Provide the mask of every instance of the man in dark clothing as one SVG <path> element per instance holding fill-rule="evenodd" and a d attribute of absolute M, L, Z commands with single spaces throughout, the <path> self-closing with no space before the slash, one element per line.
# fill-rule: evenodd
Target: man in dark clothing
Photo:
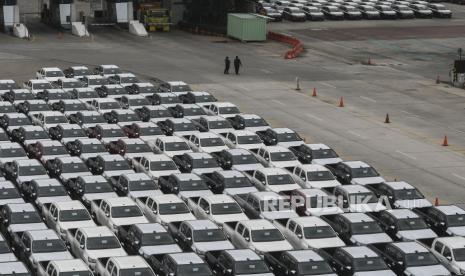
<path fill-rule="evenodd" d="M 230 62 L 228 55 L 225 59 L 225 67 L 224 74 L 229 74 Z"/>
<path fill-rule="evenodd" d="M 238 57 L 237 55 L 234 60 L 234 66 L 236 75 L 240 74 L 239 73 L 239 70 L 242 65 L 241 61 Z"/>

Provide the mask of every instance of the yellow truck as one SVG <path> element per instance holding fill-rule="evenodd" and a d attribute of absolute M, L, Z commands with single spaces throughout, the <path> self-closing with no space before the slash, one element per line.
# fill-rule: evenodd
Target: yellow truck
<path fill-rule="evenodd" d="M 140 9 L 140 19 L 148 31 L 151 32 L 159 31 L 168 32 L 170 31 L 170 21 L 169 10 L 161 8 L 157 5 L 149 4 L 141 4 Z"/>

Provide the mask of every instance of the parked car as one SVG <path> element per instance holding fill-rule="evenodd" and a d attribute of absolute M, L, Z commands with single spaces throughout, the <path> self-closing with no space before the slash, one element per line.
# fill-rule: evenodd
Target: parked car
<path fill-rule="evenodd" d="M 284 7 L 282 15 L 284 19 L 291 21 L 306 21 L 306 15 L 302 10 L 297 7 L 293 7 L 289 6 L 290 7 Z"/>
<path fill-rule="evenodd" d="M 321 275 L 334 276 L 336 275 L 327 261 L 323 259 L 321 255 L 315 251 L 311 250 L 295 250 L 291 251 L 280 251 L 265 253 L 264 258 L 274 275 L 294 275 L 298 276 L 311 275 Z"/>
<path fill-rule="evenodd" d="M 409 6 L 413 11 L 416 17 L 421 18 L 431 18 L 433 17 L 433 13 L 431 9 L 424 5 L 420 4 L 410 4 Z"/>
<path fill-rule="evenodd" d="M 362 19 L 362 13 L 355 7 L 351 5 L 343 5 L 339 6 L 339 8 L 344 14 L 345 19 L 354 20 Z"/>
<path fill-rule="evenodd" d="M 380 19 L 381 17 L 380 12 L 377 10 L 372 6 L 365 3 L 366 4 L 359 5 L 358 8 L 362 14 L 365 19 Z"/>
<path fill-rule="evenodd" d="M 329 166 L 333 173 L 341 184 L 353 184 L 360 185 L 377 184 L 381 183 L 386 182 L 379 174 L 374 168 L 364 162 L 360 161 L 349 161 L 345 162 L 342 162 Z"/>
<path fill-rule="evenodd" d="M 230 275 L 231 276 L 247 275 L 264 276 L 270 276 L 274 275 L 267 266 L 260 256 L 250 249 L 234 249 L 230 250 L 226 250 L 213 252 L 211 251 L 206 253 L 205 259 L 212 269 L 215 275 L 222 276 Z"/>
<path fill-rule="evenodd" d="M 303 6 L 302 9 L 302 13 L 303 11 L 306 15 L 307 20 L 316 21 L 320 21 L 324 20 L 324 15 L 320 10 L 319 8 L 312 6 Z"/>
<path fill-rule="evenodd" d="M 400 4 L 392 4 L 391 7 L 392 7 L 394 11 L 396 11 L 398 18 L 403 19 L 410 19 L 415 17 L 413 10 L 406 5 Z"/>
<path fill-rule="evenodd" d="M 465 236 L 465 210 L 455 205 L 439 205 L 441 206 L 436 206 L 419 209 L 415 210 L 436 233 L 440 236 Z"/>
<path fill-rule="evenodd" d="M 343 20 L 344 18 L 344 14 L 338 7 L 331 5 L 327 5 L 329 6 L 322 6 L 321 10 L 323 14 L 324 14 L 326 19 L 335 20 Z"/>
<path fill-rule="evenodd" d="M 452 16 L 452 14 L 451 10 L 447 9 L 444 5 L 440 4 L 428 4 L 427 6 L 432 12 L 434 17 L 445 18 L 451 18 Z"/>

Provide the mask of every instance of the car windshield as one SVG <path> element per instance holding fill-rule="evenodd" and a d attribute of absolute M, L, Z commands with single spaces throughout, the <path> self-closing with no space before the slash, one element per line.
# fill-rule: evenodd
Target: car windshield
<path fill-rule="evenodd" d="M 302 141 L 302 139 L 295 133 L 282 133 L 277 135 L 278 142 L 289 142 L 298 141 Z"/>
<path fill-rule="evenodd" d="M 118 74 L 122 73 L 121 69 L 119 68 L 105 68 L 104 70 L 103 68 L 103 73 L 106 74 Z"/>
<path fill-rule="evenodd" d="M 126 94 L 126 93 L 125 89 L 121 88 L 107 88 L 107 94 L 110 95 L 114 95 L 112 96 L 118 95 L 122 95 Z"/>
<path fill-rule="evenodd" d="M 152 152 L 151 148 L 146 144 L 145 143 L 141 143 L 139 144 L 132 144 L 126 145 L 126 153 L 141 153 Z"/>
<path fill-rule="evenodd" d="M 270 152 L 271 160 L 272 161 L 291 161 L 296 160 L 296 158 L 292 152 L 272 152 L 271 154 Z"/>
<path fill-rule="evenodd" d="M 159 233 L 154 233 L 148 233 L 142 234 L 142 243 L 141 241 L 142 246 L 146 246 L 165 245 L 174 244 L 175 242 L 169 233 L 165 232 Z"/>
<path fill-rule="evenodd" d="M 330 149 L 320 149 L 318 150 L 312 150 L 311 154 L 312 154 L 313 159 L 320 159 L 333 158 L 337 158 L 339 157 L 334 150 Z"/>
<path fill-rule="evenodd" d="M 240 113 L 239 109 L 236 107 L 233 106 L 229 107 L 220 107 L 219 110 L 219 114 L 235 114 Z"/>
<path fill-rule="evenodd" d="M 143 215 L 140 209 L 136 206 L 118 206 L 116 207 L 112 207 L 111 210 L 111 214 L 113 218 L 121 218 L 132 217 L 143 216 Z"/>
<path fill-rule="evenodd" d="M 277 229 L 264 229 L 262 230 L 252 230 L 251 232 L 252 240 L 255 242 L 265 242 L 280 241 L 284 240 L 284 238 L 280 231 Z"/>
<path fill-rule="evenodd" d="M 57 239 L 53 240 L 47 239 L 47 240 L 32 241 L 32 249 L 31 251 L 35 253 L 41 253 L 60 252 L 67 251 L 67 249 L 65 245 L 62 240 Z"/>
<path fill-rule="evenodd" d="M 268 124 L 264 119 L 260 118 L 255 118 L 251 119 L 244 119 L 245 127 L 257 127 L 268 126 Z"/>
<path fill-rule="evenodd" d="M 295 182 L 292 177 L 288 174 L 283 174 L 281 175 L 271 175 L 267 176 L 267 179 L 268 185 L 278 185 L 291 184 L 295 184 Z"/>
<path fill-rule="evenodd" d="M 123 137 L 125 136 L 123 131 L 122 130 L 118 128 L 119 129 L 105 129 L 101 131 L 102 137 Z"/>
<path fill-rule="evenodd" d="M 87 210 L 83 209 L 76 209 L 72 210 L 63 210 L 59 212 L 59 220 L 63 222 L 76 221 L 88 221 L 92 220 Z"/>
<path fill-rule="evenodd" d="M 111 101 L 109 102 L 103 102 L 99 103 L 99 109 L 109 110 L 110 109 L 119 109 L 122 107 L 116 102 Z"/>
<path fill-rule="evenodd" d="M 170 96 L 167 96 L 163 97 L 159 97 L 160 99 L 160 103 L 162 104 L 166 104 L 181 103 L 181 101 L 178 97 Z"/>
<path fill-rule="evenodd" d="M 316 239 L 327 238 L 331 238 L 336 236 L 336 234 L 333 229 L 329 226 L 313 226 L 311 227 L 305 227 L 303 231 L 304 231 L 304 235 L 305 239 Z"/>
<path fill-rule="evenodd" d="M 67 82 L 62 82 L 62 88 L 82 88 L 86 86 L 82 83 L 83 82 L 78 81 L 71 81 Z"/>
<path fill-rule="evenodd" d="M 64 75 L 62 71 L 45 71 L 45 76 L 48 77 L 64 77 Z"/>
<path fill-rule="evenodd" d="M 47 173 L 43 166 L 39 165 L 35 165 L 37 166 L 24 166 L 19 167 L 19 171 L 18 175 L 21 176 L 27 176 L 42 175 L 46 175 Z"/>
<path fill-rule="evenodd" d="M 353 260 L 354 270 L 355 271 L 370 271 L 385 270 L 389 269 L 381 257 L 366 257 L 364 258 L 357 258 Z"/>
<path fill-rule="evenodd" d="M 223 146 L 225 145 L 222 139 L 220 138 L 202 138 L 204 139 L 200 139 L 200 145 L 203 147 L 216 147 Z"/>
<path fill-rule="evenodd" d="M 153 171 L 160 171 L 173 170 L 177 170 L 177 168 L 176 164 L 172 161 L 171 160 L 169 161 L 158 161 L 150 162 L 150 170 Z"/>
<path fill-rule="evenodd" d="M 106 237 L 91 237 L 87 238 L 86 244 L 86 248 L 90 250 L 114 249 L 121 248 L 121 246 L 117 238 L 113 236 L 108 236 Z"/>
<path fill-rule="evenodd" d="M 124 170 L 131 170 L 131 169 L 128 164 L 125 160 L 120 160 L 122 161 L 115 161 L 105 162 L 105 170 L 109 171 Z"/>
<path fill-rule="evenodd" d="M 465 260 L 465 248 L 457 248 L 452 250 L 453 251 L 453 255 L 456 262 L 464 262 Z"/>
<path fill-rule="evenodd" d="M 102 117 L 104 116 L 98 115 L 93 115 L 89 116 L 85 116 L 82 118 L 82 122 L 85 124 L 90 124 L 90 123 L 94 124 L 99 123 L 106 123 L 106 120 Z"/>
<path fill-rule="evenodd" d="M 8 253 L 11 252 L 9 247 L 6 241 L 0 241 L 0 254 Z"/>
<path fill-rule="evenodd" d="M 120 82 L 123 83 L 136 83 L 140 81 L 135 77 L 122 77 L 121 79 L 120 77 Z"/>
<path fill-rule="evenodd" d="M 234 266 L 236 275 L 241 275 L 245 274 L 250 275 L 255 274 L 268 273 L 270 272 L 264 261 L 260 260 L 250 260 L 246 261 L 238 261 L 234 262 L 235 266 Z"/>
<path fill-rule="evenodd" d="M 16 213 L 12 213 L 11 216 L 11 223 L 9 224 L 19 224 L 36 223 L 40 223 L 43 221 L 37 212 L 29 211 L 25 211 L 27 212 Z"/>
<path fill-rule="evenodd" d="M 307 177 L 308 181 L 322 181 L 333 180 L 335 179 L 331 172 L 327 171 L 314 171 L 312 172 L 307 172 Z"/>
<path fill-rule="evenodd" d="M 151 180 L 138 180 L 136 181 L 130 181 L 129 184 L 129 190 L 132 191 L 139 191 L 152 190 L 156 190 L 158 189 L 156 183 Z"/>
<path fill-rule="evenodd" d="M 73 92 L 78 94 L 75 94 L 75 97 L 83 99 L 88 98 L 97 98 L 99 97 L 96 91 L 82 91 L 78 92 Z M 77 90 L 72 90 L 75 91 Z"/>
<path fill-rule="evenodd" d="M 69 123 L 65 116 L 47 116 L 45 119 L 45 123 L 50 124 Z"/>
<path fill-rule="evenodd" d="M 73 70 L 73 75 L 76 76 L 80 76 L 91 75 L 91 74 L 90 70 L 86 69 L 73 69 L 72 72 Z"/>
<path fill-rule="evenodd" d="M 97 86 L 105 85 L 109 84 L 109 81 L 107 79 L 103 78 L 97 78 L 95 79 L 88 79 L 88 85 Z"/>
<path fill-rule="evenodd" d="M 160 204 L 158 207 L 158 211 L 160 215 L 168 215 L 183 214 L 190 213 L 190 212 L 185 203 L 180 202 L 178 203 L 172 203 Z"/>
<path fill-rule="evenodd" d="M 349 6 L 345 6 L 345 10 L 349 12 L 353 12 L 358 11 L 354 8 L 356 7 Z"/>
<path fill-rule="evenodd" d="M 50 146 L 46 147 L 43 147 L 42 154 L 43 155 L 67 155 L 68 153 L 66 150 L 64 146 Z"/>
<path fill-rule="evenodd" d="M 63 132 L 63 137 L 69 138 L 74 137 L 88 137 L 83 129 L 64 129 Z"/>
<path fill-rule="evenodd" d="M 333 271 L 326 261 L 312 261 L 308 262 L 299 262 L 297 263 L 298 269 L 298 275 L 322 275 L 324 274 L 333 275 Z"/>
<path fill-rule="evenodd" d="M 0 83 L 0 90 L 6 90 L 19 89 L 19 86 L 17 84 L 13 82 L 14 83 Z"/>
<path fill-rule="evenodd" d="M 405 256 L 406 266 L 408 267 L 423 266 L 436 265 L 439 263 L 432 253 L 428 252 L 419 252 L 415 253 L 407 254 Z"/>
<path fill-rule="evenodd" d="M 178 123 L 174 124 L 174 131 L 196 131 L 197 129 L 193 123 Z"/>
<path fill-rule="evenodd" d="M 399 231 L 406 230 L 414 230 L 427 229 L 428 227 L 422 218 L 406 218 L 404 219 L 398 219 L 397 225 L 398 224 Z"/>
<path fill-rule="evenodd" d="M 87 109 L 86 105 L 83 103 L 68 103 L 64 104 L 64 110 L 67 111 L 78 111 Z"/>
<path fill-rule="evenodd" d="M 465 226 L 465 215 L 463 214 L 458 214 L 454 215 L 449 215 L 446 217 L 448 226 L 450 227 Z"/>
<path fill-rule="evenodd" d="M 123 269 L 119 270 L 119 276 L 155 276 L 154 272 L 149 268 L 147 267 L 143 268 L 137 268 Z"/>
<path fill-rule="evenodd" d="M 143 98 L 144 99 L 130 99 L 128 102 L 130 106 L 136 107 L 140 106 L 151 105 L 149 101 L 147 99 Z"/>
<path fill-rule="evenodd" d="M 353 193 L 349 194 L 349 203 L 352 204 L 361 204 L 372 203 L 376 203 L 378 202 L 378 198 L 376 197 L 374 193 L 368 192 L 361 192 L 359 193 Z"/>
<path fill-rule="evenodd" d="M 213 158 L 202 158 L 200 159 L 194 159 L 193 162 L 193 168 L 213 168 L 218 167 L 218 165 L 217 161 Z"/>
<path fill-rule="evenodd" d="M 395 190 L 394 193 L 396 199 L 399 200 L 406 200 L 423 199 L 424 197 L 418 190 L 414 189 L 404 189 L 400 190 Z"/>
<path fill-rule="evenodd" d="M 63 196 L 67 195 L 66 189 L 63 186 L 59 185 L 61 186 L 53 186 L 39 187 L 38 189 L 37 196 L 40 197 L 46 197 Z"/>
<path fill-rule="evenodd" d="M 139 128 L 139 135 L 142 136 L 163 135 L 161 134 L 163 134 L 160 128 L 158 127 L 143 127 Z"/>
<path fill-rule="evenodd" d="M 82 162 L 77 162 L 75 163 L 66 163 L 62 164 L 61 171 L 63 173 L 74 173 L 85 172 L 89 172 L 89 171 L 86 165 Z"/>
<path fill-rule="evenodd" d="M 109 183 L 105 182 L 101 182 L 97 183 L 87 183 L 85 188 L 85 192 L 88 193 L 105 193 L 112 192 L 113 190 Z"/>
<path fill-rule="evenodd" d="M 222 203 L 220 204 L 212 204 L 211 207 L 211 211 L 213 215 L 221 215 L 238 214 L 242 213 L 242 210 L 240 206 L 236 203 Z"/>
<path fill-rule="evenodd" d="M 186 181 L 181 181 L 179 185 L 180 187 L 179 186 L 180 191 L 189 191 L 204 190 L 208 190 L 208 186 L 206 184 L 203 180 L 190 180 Z"/>
<path fill-rule="evenodd" d="M 8 121 L 9 126 L 13 126 L 28 125 L 30 124 L 30 121 L 26 118 L 10 118 Z"/>
<path fill-rule="evenodd" d="M 251 154 L 245 154 L 243 155 L 233 155 L 233 164 L 237 165 L 240 164 L 254 164 L 258 163 L 257 159 Z"/>
<path fill-rule="evenodd" d="M 220 229 L 204 229 L 200 230 L 194 230 L 193 233 L 193 241 L 198 242 L 206 242 L 223 241 L 227 240 L 222 230 Z"/>
<path fill-rule="evenodd" d="M 8 199 L 19 198 L 21 197 L 17 189 L 13 188 L 4 188 L 0 189 L 0 199 Z"/>
<path fill-rule="evenodd" d="M 171 92 L 184 92 L 191 91 L 193 90 L 189 87 L 191 86 L 185 85 L 174 85 L 172 86 L 171 87 Z"/>
<path fill-rule="evenodd" d="M 28 109 L 30 110 L 28 111 L 49 111 L 50 109 L 50 107 L 46 104 L 30 104 Z"/>
<path fill-rule="evenodd" d="M 246 136 L 237 136 L 237 140 L 238 144 L 258 144 L 262 143 L 262 141 L 259 137 L 258 135 L 248 135 Z"/>
<path fill-rule="evenodd" d="M 173 142 L 169 143 L 165 143 L 164 146 L 164 151 L 181 151 L 190 150 L 190 149 L 186 142 Z"/>
<path fill-rule="evenodd" d="M 12 149 L 1 149 L 0 152 L 0 156 L 1 158 L 12 157 L 21 157 L 26 156 L 26 152 L 21 148 L 16 148 Z"/>
<path fill-rule="evenodd" d="M 377 10 L 373 7 L 369 6 L 364 6 L 364 10 L 367 11 L 375 11 Z"/>
<path fill-rule="evenodd" d="M 53 89 L 52 85 L 49 83 L 35 83 L 31 85 L 34 90 L 42 90 L 49 89 Z"/>
<path fill-rule="evenodd" d="M 198 107 L 196 108 L 185 108 L 184 111 L 184 116 L 191 116 L 206 115 L 206 113 L 202 108 Z"/>
<path fill-rule="evenodd" d="M 209 276 L 213 275 L 211 271 L 207 265 L 202 263 L 203 264 L 192 264 L 176 265 L 176 275 L 181 276 Z"/>
<path fill-rule="evenodd" d="M 378 177 L 379 175 L 375 169 L 371 167 L 361 167 L 359 168 L 353 168 L 351 169 L 352 175 L 353 178 L 357 178 L 372 177 Z"/>
<path fill-rule="evenodd" d="M 235 177 L 231 178 L 225 178 L 224 181 L 224 188 L 236 188 L 247 187 L 251 187 L 253 186 L 249 179 L 246 177 Z"/>
<path fill-rule="evenodd" d="M 85 144 L 84 146 L 83 144 L 81 149 L 83 153 L 95 153 L 106 152 L 106 151 L 105 147 L 101 144 Z"/>
<path fill-rule="evenodd" d="M 379 225 L 374 221 L 364 221 L 366 222 L 361 222 L 351 223 L 350 227 L 352 235 L 372 234 L 377 233 L 381 233 L 383 232 Z"/>

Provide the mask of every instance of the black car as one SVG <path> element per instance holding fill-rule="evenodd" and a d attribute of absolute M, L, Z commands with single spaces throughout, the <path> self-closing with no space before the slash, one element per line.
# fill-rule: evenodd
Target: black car
<path fill-rule="evenodd" d="M 8 91 L 3 94 L 3 100 L 8 102 L 13 103 L 16 101 L 34 100 L 35 98 L 34 94 L 30 91 L 26 89 L 14 89 Z"/>
<path fill-rule="evenodd" d="M 290 21 L 305 21 L 306 19 L 306 14 L 296 7 L 285 7 L 282 14 L 283 18 Z"/>
<path fill-rule="evenodd" d="M 392 4 L 391 7 L 394 11 L 396 11 L 398 18 L 403 19 L 410 19 L 415 17 L 415 15 L 413 11 L 408 6 L 399 4 Z"/>
<path fill-rule="evenodd" d="M 463 236 L 465 232 L 465 210 L 457 206 L 453 205 L 442 205 L 438 206 L 430 207 L 415 210 L 416 213 L 420 215 L 431 228 L 440 236 Z"/>
<path fill-rule="evenodd" d="M 162 106 L 145 106 L 135 109 L 136 113 L 143 122 L 147 122 L 151 119 L 160 119 L 173 118 L 173 117 L 170 111 L 166 108 Z"/>
<path fill-rule="evenodd" d="M 322 13 L 324 14 L 326 19 L 335 20 L 343 20 L 344 18 L 344 14 L 338 7 L 334 6 L 323 6 L 321 9 Z"/>
<path fill-rule="evenodd" d="M 274 275 L 293 275 L 297 276 L 316 275 L 334 275 L 334 271 L 323 257 L 318 252 L 308 249 L 310 250 L 276 251 L 265 253 L 264 258 L 265 261 L 271 269 Z M 208 254 L 207 256 L 207 262 L 208 260 Z"/>
<path fill-rule="evenodd" d="M 338 7 L 344 14 L 345 19 L 354 20 L 362 19 L 362 14 L 358 9 L 353 6 L 349 5 L 342 5 Z"/>
<path fill-rule="evenodd" d="M 33 113 L 47 111 L 51 111 L 50 107 L 45 101 L 41 100 L 26 100 L 26 101 L 18 103 L 16 106 L 17 110 L 21 113 L 27 114 L 30 112 L 35 112 Z"/>
<path fill-rule="evenodd" d="M 374 7 L 378 10 L 382 19 L 397 19 L 397 13 L 391 6 L 383 5 L 375 5 Z"/>
<path fill-rule="evenodd" d="M 359 5 L 358 8 L 362 14 L 363 18 L 368 19 L 380 19 L 381 17 L 381 16 L 378 10 L 376 10 L 373 6 L 367 5 Z"/>

